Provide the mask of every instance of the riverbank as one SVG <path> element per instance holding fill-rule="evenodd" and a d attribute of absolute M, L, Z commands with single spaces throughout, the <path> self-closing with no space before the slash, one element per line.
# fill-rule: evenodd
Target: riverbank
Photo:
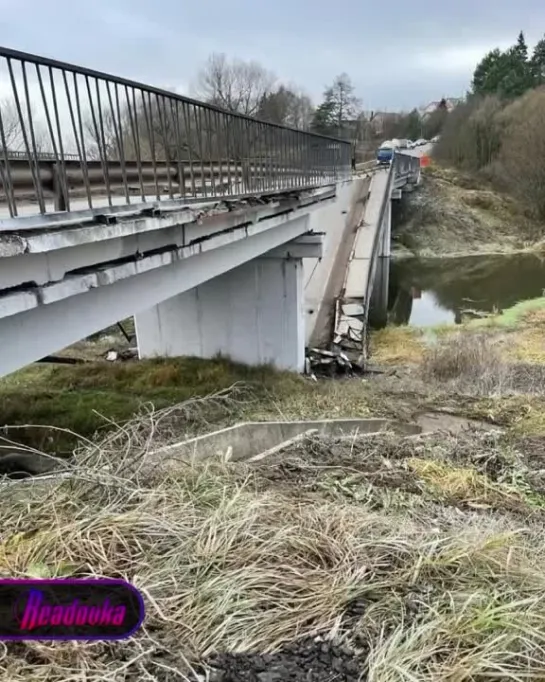
<path fill-rule="evenodd" d="M 394 230 L 394 257 L 407 257 L 417 255 L 421 257 L 457 257 L 479 253 L 488 254 L 511 253 L 538 249 L 544 250 L 545 226 L 528 217 L 521 206 L 515 200 L 492 189 L 481 179 L 434 163 L 423 171 L 422 183 L 415 192 L 408 194 L 397 217 L 399 227 Z"/>
<path fill-rule="evenodd" d="M 222 682 L 306 681 L 329 682 L 334 674 L 350 682 L 410 679 L 434 682 L 460 670 L 460 680 L 507 679 L 524 668 L 526 679 L 540 681 L 545 663 L 545 580 L 542 573 L 545 512 L 545 376 L 542 356 L 512 357 L 511 346 L 534 328 L 543 337 L 545 317 L 542 300 L 478 324 L 429 332 L 400 327 L 372 334 L 373 358 L 386 372 L 355 379 L 318 382 L 265 368 L 251 370 L 222 361 L 184 360 L 57 368 L 18 385 L 31 395 L 39 384 L 60 400 L 64 388 L 69 413 L 89 391 L 98 412 L 110 403 L 121 420 L 138 396 L 165 400 L 216 392 L 215 398 L 192 399 L 160 413 L 149 413 L 79 447 L 75 479 L 48 484 L 47 496 L 38 482 L 21 495 L 20 483 L 2 491 L 0 566 L 6 576 L 123 576 L 143 592 L 146 608 L 145 628 L 129 641 L 89 645 L 27 642 L 8 648 L 0 663 L 0 674 L 16 682 L 25 682 L 47 665 L 49 682 L 65 682 L 78 676 L 117 680 L 153 679 Z M 407 437 L 397 434 L 380 434 L 347 440 L 320 438 L 293 445 L 279 457 L 252 464 L 221 459 L 148 470 L 141 466 L 147 453 L 186 434 L 245 418 L 283 418 L 382 415 L 402 421 L 434 420 L 439 432 Z M 496 334 L 511 334 L 510 342 L 497 345 Z M 242 382 L 218 394 L 222 385 Z"/>
<path fill-rule="evenodd" d="M 465 418 L 490 418 L 489 422 L 531 433 L 540 433 L 541 421 L 534 423 L 536 414 L 545 407 L 539 382 L 545 362 L 545 298 L 519 304 L 499 315 L 462 324 L 423 328 L 403 326 L 387 328 L 372 334 L 371 350 L 373 363 L 384 371 L 361 378 L 314 381 L 310 378 L 276 371 L 270 367 L 251 368 L 222 359 L 179 358 L 111 363 L 104 359 L 73 366 L 33 365 L 0 380 L 0 412 L 4 426 L 3 437 L 46 452 L 68 457 L 76 446 L 90 439 L 107 434 L 137 414 L 166 408 L 190 400 L 191 412 L 171 413 L 172 430 L 179 439 L 244 420 L 306 419 L 336 417 L 387 417 L 410 422 L 420 414 L 435 410 L 446 410 Z M 233 388 L 229 400 L 201 401 L 208 396 Z M 430 370 L 430 357 L 436 356 L 448 369 Z M 521 414 L 516 414 L 515 405 L 520 405 Z M 528 386 L 521 385 L 523 375 Z M 523 416 L 530 410 L 531 418 Z"/>

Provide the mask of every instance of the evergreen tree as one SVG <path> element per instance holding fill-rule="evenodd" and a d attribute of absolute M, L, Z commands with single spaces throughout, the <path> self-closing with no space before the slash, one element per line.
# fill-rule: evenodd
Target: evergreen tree
<path fill-rule="evenodd" d="M 520 57 L 522 61 L 526 62 L 528 59 L 528 49 L 526 43 L 524 34 L 522 30 L 521 30 L 518 36 L 517 43 L 514 48 L 516 52 Z"/>
<path fill-rule="evenodd" d="M 496 48 L 485 55 L 474 71 L 472 86 L 473 93 L 483 96 L 497 92 L 500 84 L 506 73 L 506 62 L 505 55 L 500 50 Z"/>
<path fill-rule="evenodd" d="M 504 98 L 514 98 L 520 96 L 527 90 L 533 87 L 535 83 L 535 67 L 532 61 L 528 61 L 528 50 L 523 32 L 521 31 L 514 46 L 503 52 L 498 49 L 493 50 L 486 55 L 477 66 L 474 73 L 472 84 L 473 94 L 484 96 L 496 94 Z"/>
<path fill-rule="evenodd" d="M 541 85 L 545 83 L 545 36 L 535 46 L 532 57 L 530 61 L 530 65 L 535 85 Z"/>
<path fill-rule="evenodd" d="M 336 121 L 334 107 L 334 103 L 326 91 L 324 100 L 315 110 L 311 128 L 316 132 L 325 135 L 333 135 L 336 129 Z"/>

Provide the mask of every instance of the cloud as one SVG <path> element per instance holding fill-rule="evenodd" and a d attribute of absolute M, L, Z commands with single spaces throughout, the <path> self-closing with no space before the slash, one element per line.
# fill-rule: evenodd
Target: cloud
<path fill-rule="evenodd" d="M 415 70 L 419 70 L 444 74 L 448 78 L 449 74 L 454 73 L 462 73 L 465 75 L 471 75 L 476 65 L 486 53 L 495 48 L 506 49 L 511 45 L 513 41 L 503 40 L 489 45 L 477 44 L 479 45 L 448 46 L 444 48 L 431 51 L 425 51 L 417 53 L 413 59 L 413 66 Z"/>
<path fill-rule="evenodd" d="M 410 108 L 443 95 L 459 95 L 468 87 L 475 64 L 491 47 L 505 47 L 515 41 L 519 29 L 527 29 L 529 44 L 542 37 L 532 29 L 545 23 L 545 4 L 540 0 L 462 0 L 444 5 L 433 0 L 392 0 L 387 4 L 346 0 L 340 5 L 332 5 L 330 0 L 277 0 L 265 3 L 252 0 L 203 0 L 198 4 L 173 0 L 96 0 L 92 3 L 57 0 L 52 4 L 37 0 L 0 0 L 0 25 L 3 35 L 9 37 L 11 47 L 49 56 L 156 85 L 176 87 L 178 92 L 188 92 L 200 67 L 212 51 L 244 59 L 254 59 L 286 81 L 299 85 L 317 100 L 336 75 L 344 71 L 350 75 L 366 108 Z"/>

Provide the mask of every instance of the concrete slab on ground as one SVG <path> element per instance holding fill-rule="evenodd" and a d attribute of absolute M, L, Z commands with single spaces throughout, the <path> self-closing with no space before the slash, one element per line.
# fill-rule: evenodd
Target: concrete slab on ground
<path fill-rule="evenodd" d="M 152 456 L 168 459 L 188 459 L 193 461 L 215 456 L 225 456 L 229 450 L 229 458 L 236 462 L 246 460 L 309 431 L 315 431 L 316 435 L 335 437 L 350 435 L 358 435 L 388 431 L 395 431 L 410 435 L 422 432 L 421 428 L 413 424 L 403 424 L 384 419 L 327 419 L 326 420 L 302 421 L 245 422 L 172 445 L 155 452 Z"/>

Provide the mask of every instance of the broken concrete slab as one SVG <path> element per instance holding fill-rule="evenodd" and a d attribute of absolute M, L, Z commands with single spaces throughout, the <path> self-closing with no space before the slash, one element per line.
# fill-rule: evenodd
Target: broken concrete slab
<path fill-rule="evenodd" d="M 407 435 L 421 434 L 421 428 L 413 424 L 406 424 L 384 419 L 324 419 L 326 420 L 306 421 L 245 422 L 162 448 L 149 456 L 149 460 L 157 458 L 161 460 L 173 459 L 191 461 L 196 461 L 212 457 L 224 458 L 227 452 L 231 461 L 242 461 L 247 460 L 296 437 L 310 430 L 315 430 L 316 435 L 333 437 L 393 431 Z"/>
<path fill-rule="evenodd" d="M 359 317 L 363 318 L 365 314 L 365 310 L 363 304 L 357 303 L 351 302 L 353 303 L 346 303 L 342 304 L 341 308 L 342 310 L 342 314 L 351 317 Z"/>

